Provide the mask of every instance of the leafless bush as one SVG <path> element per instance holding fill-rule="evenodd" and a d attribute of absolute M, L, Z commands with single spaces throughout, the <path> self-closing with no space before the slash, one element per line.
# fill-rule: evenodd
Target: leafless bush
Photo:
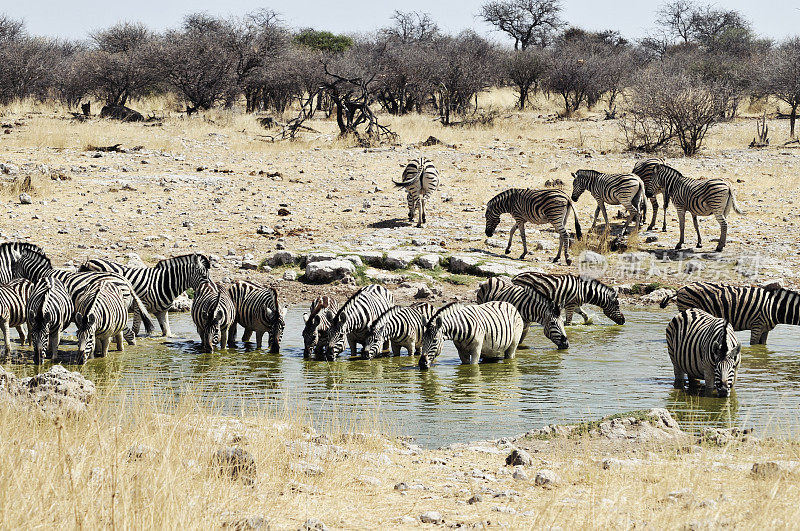
<path fill-rule="evenodd" d="M 513 85 L 518 95 L 518 107 L 523 110 L 531 93 L 535 93 L 547 71 L 547 56 L 542 50 L 536 49 L 523 50 L 510 52 L 506 58 L 503 68 L 507 81 Z"/>
<path fill-rule="evenodd" d="M 760 89 L 762 93 L 773 95 L 790 105 L 790 138 L 795 138 L 795 127 L 800 99 L 800 38 L 796 37 L 784 42 L 770 53 L 762 67 L 759 78 Z"/>

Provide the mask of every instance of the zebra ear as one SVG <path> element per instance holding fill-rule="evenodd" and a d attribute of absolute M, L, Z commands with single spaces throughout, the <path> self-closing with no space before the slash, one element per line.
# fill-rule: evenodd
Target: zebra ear
<path fill-rule="evenodd" d="M 325 315 L 328 320 L 328 321 L 332 322 L 335 316 L 335 314 L 332 310 L 328 309 L 325 314 Z"/>
<path fill-rule="evenodd" d="M 575 172 L 571 172 L 571 176 L 574 178 L 576 177 L 576 173 Z"/>
<path fill-rule="evenodd" d="M 302 318 L 304 323 L 307 323 L 309 318 L 309 314 L 306 312 L 307 313 L 303 313 Z"/>
<path fill-rule="evenodd" d="M 96 318 L 94 314 L 88 314 L 90 315 L 86 316 L 86 324 L 87 326 L 91 326 L 96 323 Z"/>
<path fill-rule="evenodd" d="M 320 326 L 319 325 L 321 321 L 321 316 L 318 314 L 311 318 L 312 324 L 314 327 Z"/>
<path fill-rule="evenodd" d="M 288 304 L 284 304 L 283 307 L 279 308 L 278 312 L 281 318 L 284 318 L 288 312 Z"/>
<path fill-rule="evenodd" d="M 439 316 L 434 320 L 434 326 L 437 327 L 437 328 L 442 326 L 443 322 L 442 318 L 443 317 Z"/>
<path fill-rule="evenodd" d="M 74 320 L 76 325 L 80 328 L 82 325 L 83 320 L 83 316 L 81 312 L 76 312 L 74 316 Z"/>

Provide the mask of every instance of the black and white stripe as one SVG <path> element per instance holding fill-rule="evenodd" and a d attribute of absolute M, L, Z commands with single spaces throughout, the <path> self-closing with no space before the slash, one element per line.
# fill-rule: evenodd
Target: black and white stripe
<path fill-rule="evenodd" d="M 32 286 L 31 282 L 26 279 L 15 279 L 7 283 L 0 285 L 0 326 L 4 334 L 4 343 L 7 352 L 11 350 L 10 328 L 15 328 L 18 333 L 21 345 L 24 345 L 26 338 L 26 334 L 22 325 L 26 323 L 26 307 Z"/>
<path fill-rule="evenodd" d="M 664 160 L 659 158 L 650 158 L 637 162 L 631 172 L 640 177 L 645 185 L 646 196 L 649 200 L 652 206 L 652 216 L 651 221 L 647 228 L 648 231 L 652 230 L 656 223 L 659 205 L 657 198 L 658 193 L 664 194 L 663 188 L 657 188 L 653 186 L 653 180 L 656 168 L 659 164 L 664 164 Z M 663 215 L 663 224 L 662 231 L 666 232 L 666 208 L 664 208 Z M 644 206 L 642 216 L 646 220 L 646 203 L 643 203 Z"/>
<path fill-rule="evenodd" d="M 524 321 L 524 330 L 520 341 L 525 337 L 529 325 L 533 322 L 542 323 L 544 335 L 549 339 L 560 349 L 569 349 L 569 344 L 565 329 L 560 307 L 544 294 L 536 290 L 513 284 L 507 277 L 493 277 L 480 284 L 477 293 L 477 300 L 479 304 L 491 301 L 505 301 L 515 306 Z"/>
<path fill-rule="evenodd" d="M 93 284 L 79 295 L 75 303 L 75 321 L 77 328 L 78 350 L 82 363 L 95 356 L 105 357 L 108 352 L 110 341 L 115 340 L 118 352 L 123 350 L 123 332 L 126 328 L 128 313 L 127 307 L 122 294 L 117 284 L 104 280 Z"/>
<path fill-rule="evenodd" d="M 280 349 L 280 343 L 285 327 L 285 316 L 288 309 L 287 305 L 280 307 L 278 300 L 278 294 L 275 288 L 262 286 L 251 281 L 239 280 L 228 286 L 228 293 L 236 309 L 236 320 L 231 324 L 228 335 L 228 346 L 235 346 L 236 338 L 237 324 L 241 325 L 244 329 L 242 341 L 247 342 L 254 331 L 256 335 L 256 348 L 261 349 L 264 334 L 268 332 L 270 352 L 277 353 Z"/>
<path fill-rule="evenodd" d="M 698 237 L 697 248 L 702 247 L 702 242 L 697 217 L 714 215 L 720 225 L 720 236 L 716 251 L 721 251 L 726 244 L 727 232 L 727 222 L 726 218 L 732 207 L 735 212 L 742 214 L 731 186 L 726 180 L 720 178 L 700 179 L 693 179 L 686 177 L 673 168 L 662 164 L 656 167 L 652 183 L 652 190 L 663 189 L 664 197 L 664 206 L 665 212 L 671 199 L 674 203 L 677 211 L 680 233 L 679 240 L 675 248 L 680 249 L 684 243 L 685 227 L 685 215 L 688 211 L 692 216 L 693 223 Z"/>
<path fill-rule="evenodd" d="M 415 211 L 419 210 L 419 219 L 417 227 L 421 227 L 426 221 L 426 204 L 430 196 L 437 190 L 439 183 L 439 174 L 432 162 L 424 157 L 420 157 L 410 161 L 405 168 L 400 181 L 392 181 L 396 186 L 405 188 L 407 195 L 407 200 L 409 212 L 409 222 L 413 222 Z"/>
<path fill-rule="evenodd" d="M 200 282 L 196 289 L 191 314 L 201 341 L 201 352 L 213 352 L 216 345 L 224 349 L 228 341 L 228 330 L 234 324 L 236 317 L 236 308 L 226 289 L 209 279 Z"/>
<path fill-rule="evenodd" d="M 671 320 L 666 329 L 666 337 L 668 350 L 674 369 L 674 388 L 684 388 L 684 377 L 688 375 L 690 388 L 696 387 L 697 380 L 704 379 L 707 394 L 711 394 L 716 389 L 719 397 L 727 397 L 734 385 L 740 360 L 741 345 L 735 335 L 734 330 L 727 320 L 715 317 L 699 309 L 694 308 L 682 311 Z"/>
<path fill-rule="evenodd" d="M 423 369 L 427 369 L 441 352 L 445 338 L 452 340 L 463 364 L 477 364 L 481 358 L 497 359 L 501 357 L 514 358 L 524 327 L 523 319 L 513 304 L 502 301 L 492 301 L 483 304 L 466 306 L 459 303 L 452 303 L 442 308 L 432 316 L 425 329 L 423 336 L 419 366 Z"/>
<path fill-rule="evenodd" d="M 623 234 L 627 232 L 630 221 L 635 220 L 637 228 L 641 225 L 642 217 L 642 205 L 645 198 L 646 188 L 641 178 L 634 174 L 607 174 L 592 170 L 579 170 L 573 174 L 573 184 L 572 201 L 577 202 L 584 191 L 588 191 L 597 202 L 597 206 L 591 230 L 595 228 L 601 210 L 604 217 L 606 231 L 609 225 L 606 203 L 613 205 L 621 205 L 627 210 L 628 214 L 623 230 Z"/>
<path fill-rule="evenodd" d="M 569 237 L 566 228 L 570 212 L 573 213 L 577 240 L 582 237 L 581 229 L 573 203 L 565 192 L 552 189 L 509 189 L 495 196 L 488 202 L 485 215 L 486 221 L 485 233 L 489 238 L 493 235 L 499 223 L 502 214 L 507 213 L 511 215 L 515 222 L 510 232 L 508 244 L 505 253 L 510 253 L 514 232 L 519 228 L 523 245 L 522 260 L 527 254 L 527 244 L 525 230 L 525 223 L 541 224 L 550 223 L 559 234 L 560 241 L 558 253 L 553 260 L 554 263 L 558 261 L 563 249 L 566 265 L 572 264 L 568 256 L 569 246 Z"/>
<path fill-rule="evenodd" d="M 10 282 L 15 276 L 13 270 L 14 257 L 19 255 L 28 250 L 38 254 L 45 255 L 44 251 L 37 245 L 25 242 L 5 242 L 0 245 L 0 284 L 4 284 Z"/>
<path fill-rule="evenodd" d="M 74 315 L 74 304 L 70 295 L 62 281 L 55 277 L 50 276 L 41 278 L 32 288 L 26 307 L 26 314 L 29 332 L 34 352 L 34 364 L 40 364 L 45 354 L 49 352 L 53 361 L 57 360 L 61 333 L 68 325 Z"/>
<path fill-rule="evenodd" d="M 364 349 L 367 358 L 372 358 L 378 355 L 387 341 L 391 343 L 391 349 L 394 356 L 400 355 L 401 348 L 406 348 L 408 355 L 418 355 L 421 347 L 421 340 L 427 320 L 423 313 L 428 307 L 408 307 L 394 306 L 379 316 L 371 325 Z"/>
<path fill-rule="evenodd" d="M 800 292 L 781 288 L 767 289 L 756 286 L 738 286 L 705 282 L 695 282 L 680 288 L 674 296 L 668 297 L 660 304 L 665 308 L 671 299 L 676 298 L 679 310 L 690 308 L 699 308 L 717 317 L 727 320 L 736 331 L 751 330 L 750 345 L 765 344 L 769 333 L 777 324 L 800 325 Z"/>
<path fill-rule="evenodd" d="M 333 317 L 329 331 L 327 356 L 332 359 L 342 353 L 345 347 L 345 339 L 349 345 L 352 357 L 357 355 L 357 344 L 365 345 L 371 323 L 394 304 L 394 297 L 385 287 L 376 284 L 372 284 L 362 288 L 347 300 Z"/>
<path fill-rule="evenodd" d="M 302 333 L 304 344 L 304 357 L 308 358 L 312 356 L 319 358 L 323 357 L 328 344 L 328 333 L 332 320 L 339 308 L 338 302 L 330 296 L 321 296 L 312 301 L 309 312 L 303 314 L 304 326 Z"/>
<path fill-rule="evenodd" d="M 512 282 L 518 285 L 533 289 L 545 295 L 560 306 L 565 308 L 565 324 L 570 325 L 574 311 L 582 316 L 586 324 L 588 317 L 581 307 L 584 303 L 601 307 L 605 315 L 617 324 L 621 325 L 625 323 L 625 319 L 621 311 L 618 296 L 614 289 L 597 280 L 568 274 L 553 274 L 534 272 L 524 272 L 513 277 Z"/>
<path fill-rule="evenodd" d="M 109 260 L 101 259 L 91 259 L 81 266 L 80 271 L 96 271 L 117 273 L 128 279 L 147 309 L 155 315 L 160 325 L 163 336 L 170 337 L 171 333 L 168 315 L 168 311 L 177 296 L 189 289 L 194 289 L 203 280 L 208 278 L 211 265 L 209 258 L 204 255 L 195 253 L 170 258 L 159 261 L 154 267 L 128 267 Z M 138 334 L 140 318 L 138 312 L 134 311 L 133 331 Z"/>

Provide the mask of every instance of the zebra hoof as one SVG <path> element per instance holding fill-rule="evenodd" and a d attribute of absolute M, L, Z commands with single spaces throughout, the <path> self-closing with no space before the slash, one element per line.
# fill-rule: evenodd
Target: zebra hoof
<path fill-rule="evenodd" d="M 723 248 L 724 247 L 717 247 L 716 249 L 715 247 L 715 252 L 722 252 Z"/>
<path fill-rule="evenodd" d="M 527 254 L 528 253 L 524 252 L 520 255 L 519 260 L 523 260 Z"/>
<path fill-rule="evenodd" d="M 572 264 L 572 260 L 570 259 L 565 259 L 565 262 L 567 266 L 571 266 Z"/>
<path fill-rule="evenodd" d="M 504 253 L 507 255 L 510 254 L 510 248 L 506 248 L 508 249 L 505 249 Z"/>

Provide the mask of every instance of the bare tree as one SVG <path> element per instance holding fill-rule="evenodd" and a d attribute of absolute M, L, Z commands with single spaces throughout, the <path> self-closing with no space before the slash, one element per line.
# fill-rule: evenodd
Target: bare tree
<path fill-rule="evenodd" d="M 494 26 L 514 39 L 514 48 L 524 50 L 533 44 L 543 46 L 548 44 L 553 33 L 560 29 L 564 24 L 560 17 L 561 5 L 560 0 L 495 0 L 483 4 L 479 16 L 486 22 Z"/>
<path fill-rule="evenodd" d="M 529 49 L 525 50 L 516 50 L 509 53 L 504 65 L 504 72 L 507 79 L 516 89 L 518 96 L 518 104 L 520 109 L 524 110 L 530 94 L 538 89 L 539 85 L 547 72 L 547 56 L 542 51 L 534 49 Z"/>
<path fill-rule="evenodd" d="M 681 39 L 685 43 L 689 42 L 693 33 L 694 17 L 697 7 L 693 1 L 689 0 L 673 0 L 662 5 L 657 12 L 657 17 L 656 21 L 662 28 L 668 36 Z"/>
<path fill-rule="evenodd" d="M 3 15 L 0 18 L 0 43 L 5 43 L 21 39 L 24 35 L 24 23 L 20 20 L 15 20 Z"/>
<path fill-rule="evenodd" d="M 764 92 L 774 95 L 788 104 L 790 108 L 790 138 L 795 139 L 795 126 L 800 105 L 800 37 L 794 37 L 784 42 L 769 54 L 762 75 L 764 82 Z"/>
<path fill-rule="evenodd" d="M 390 26 L 379 31 L 384 37 L 405 44 L 425 42 L 431 42 L 439 33 L 439 28 L 428 13 L 422 13 L 414 11 L 408 12 L 404 12 L 396 10 L 390 18 L 395 22 Z"/>

